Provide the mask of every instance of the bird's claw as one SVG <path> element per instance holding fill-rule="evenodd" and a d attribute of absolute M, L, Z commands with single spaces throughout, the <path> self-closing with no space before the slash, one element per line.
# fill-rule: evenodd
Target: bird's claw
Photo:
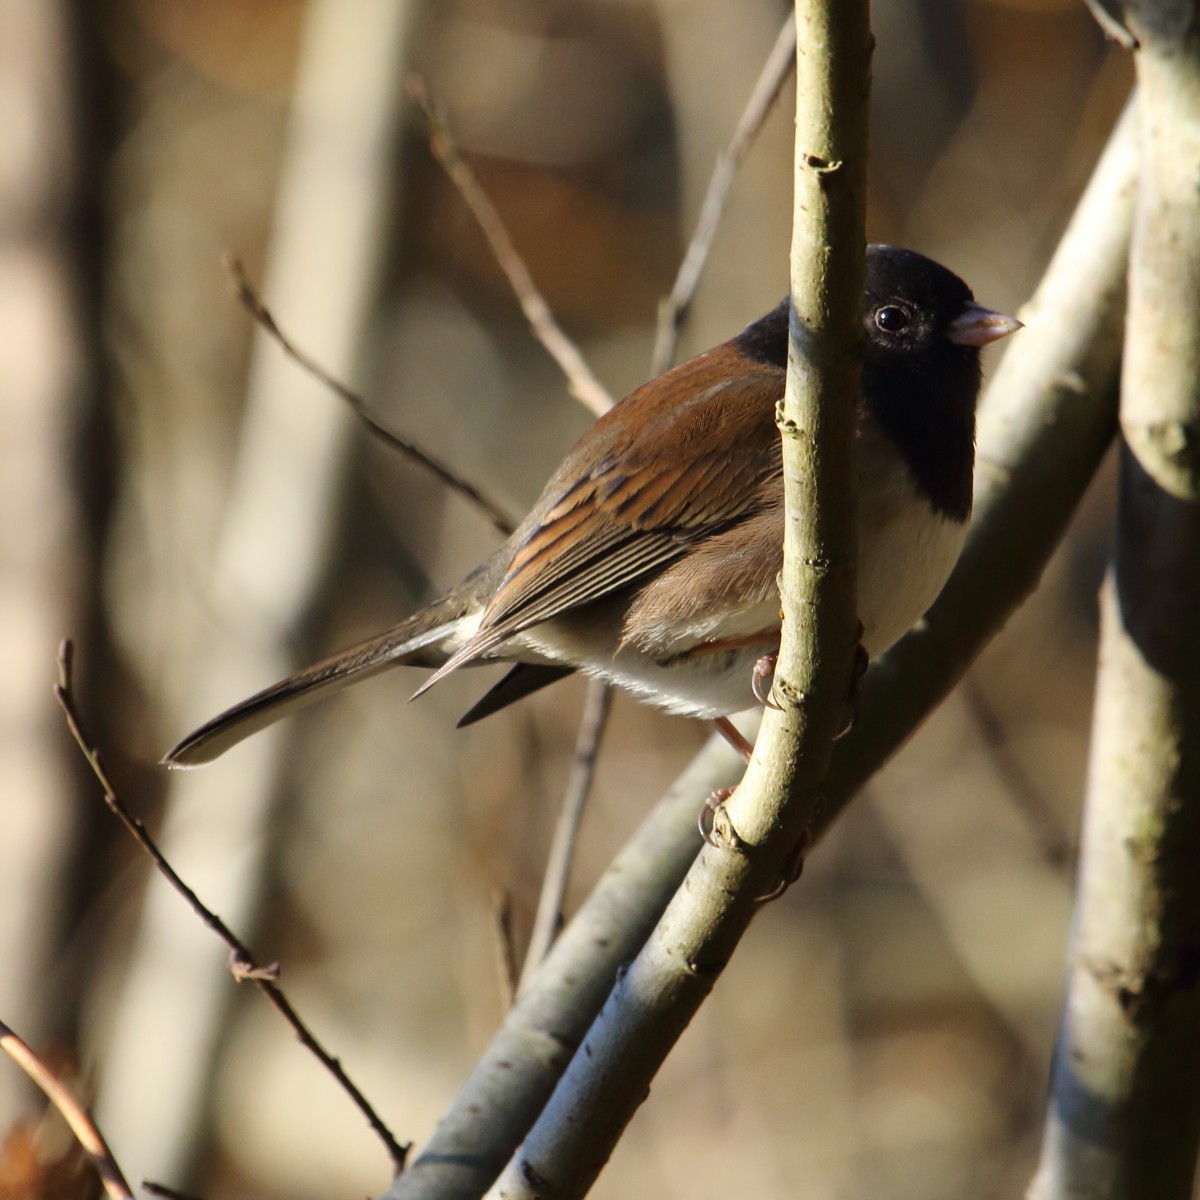
<path fill-rule="evenodd" d="M 771 697 L 771 693 L 777 661 L 777 654 L 771 653 L 758 658 L 753 668 L 751 684 L 752 692 L 757 701 L 765 707 L 772 708 L 778 710 L 780 706 L 775 703 Z"/>
<path fill-rule="evenodd" d="M 698 825 L 701 835 L 706 843 L 713 848 L 739 852 L 745 847 L 729 819 L 724 805 L 735 789 L 731 787 L 722 787 L 714 790 L 707 798 L 698 816 Z"/>
<path fill-rule="evenodd" d="M 783 866 L 778 883 L 770 892 L 756 898 L 756 903 L 764 904 L 776 899 L 801 878 L 806 856 L 811 844 L 811 834 L 806 830 L 799 840 Z"/>
<path fill-rule="evenodd" d="M 862 680 L 869 666 L 869 656 L 861 640 L 864 631 L 860 622 L 859 627 L 859 640 L 856 646 L 849 693 L 847 700 L 847 715 L 842 727 L 834 736 L 835 741 L 840 740 L 849 734 L 856 725 L 859 713 Z"/>

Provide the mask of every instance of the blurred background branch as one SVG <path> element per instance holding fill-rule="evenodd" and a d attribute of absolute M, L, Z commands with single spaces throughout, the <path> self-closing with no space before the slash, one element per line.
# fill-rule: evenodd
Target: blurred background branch
<path fill-rule="evenodd" d="M 1200 874 L 1200 622 L 1200 310 L 1200 216 L 1196 173 L 1200 158 L 1200 18 L 1194 4 L 1172 0 L 1126 0 L 1122 16 L 1136 46 L 1140 169 L 1130 271 L 1121 408 L 1122 448 L 1116 543 L 1102 595 L 1100 655 L 1069 982 L 1042 1158 L 1030 1195 L 1037 1200 L 1082 1196 L 1121 1200 L 1192 1197 L 1200 1137 Z"/>

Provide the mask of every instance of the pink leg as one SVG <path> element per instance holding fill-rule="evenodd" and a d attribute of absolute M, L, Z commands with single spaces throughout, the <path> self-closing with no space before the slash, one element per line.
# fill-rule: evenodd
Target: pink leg
<path fill-rule="evenodd" d="M 748 762 L 753 752 L 753 746 L 736 728 L 727 717 L 717 717 L 712 722 L 717 732 Z"/>

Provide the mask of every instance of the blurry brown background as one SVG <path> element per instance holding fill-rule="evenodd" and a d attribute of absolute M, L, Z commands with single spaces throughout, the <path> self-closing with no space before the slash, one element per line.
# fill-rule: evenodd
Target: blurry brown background
<path fill-rule="evenodd" d="M 217 1197 L 358 1196 L 384 1189 L 388 1162 L 357 1113 L 256 996 L 230 982 L 221 948 L 131 850 L 80 767 L 49 697 L 58 637 L 77 637 L 80 701 L 125 798 L 162 836 L 181 873 L 268 959 L 281 959 L 291 995 L 403 1139 L 426 1137 L 501 1016 L 492 927 L 496 894 L 509 893 L 526 927 L 579 717 L 582 685 L 567 682 L 466 732 L 452 725 L 487 683 L 469 672 L 406 706 L 416 675 L 379 677 L 255 740 L 205 772 L 170 778 L 153 764 L 179 734 L 295 665 L 385 626 L 486 554 L 495 536 L 467 505 L 368 440 L 335 399 L 261 342 L 231 297 L 219 256 L 236 251 L 295 340 L 369 397 L 377 413 L 519 512 L 588 419 L 528 331 L 471 218 L 435 163 L 400 87 L 408 70 L 424 72 L 539 284 L 602 378 L 619 395 L 645 378 L 657 300 L 668 289 L 709 175 L 787 9 L 773 0 L 96 0 L 85 4 L 0 2 L 0 424 L 3 549 L 0 570 L 0 1017 L 49 1054 L 90 1098 L 125 1171 Z M 1031 1170 L 1060 995 L 1092 676 L 1094 609 L 1110 507 L 1102 482 L 1028 609 L 812 860 L 801 884 L 762 913 L 742 951 L 676 1052 L 596 1190 L 599 1197 L 914 1198 L 1018 1196 Z M 1038 277 L 1130 83 L 1128 66 L 1073 0 L 877 0 L 870 233 L 946 261 L 992 306 L 1018 307 Z M 740 176 L 685 336 L 684 353 L 723 339 L 774 302 L 786 287 L 791 129 L 786 92 Z M 579 853 L 577 899 L 705 735 L 702 727 L 619 700 Z M 24 1195 L 14 1173 L 28 1132 L 51 1158 L 64 1141 L 23 1076 L 0 1063 L 0 1196 Z"/>

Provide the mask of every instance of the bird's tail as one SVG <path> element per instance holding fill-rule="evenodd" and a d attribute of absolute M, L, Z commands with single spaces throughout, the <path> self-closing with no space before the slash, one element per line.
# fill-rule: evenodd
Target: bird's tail
<path fill-rule="evenodd" d="M 210 762 L 247 737 L 312 702 L 355 682 L 395 665 L 437 666 L 443 664 L 458 644 L 478 623 L 478 616 L 465 601 L 462 587 L 388 630 L 286 678 L 226 710 L 192 732 L 168 752 L 161 762 L 170 768 L 190 768 Z"/>

